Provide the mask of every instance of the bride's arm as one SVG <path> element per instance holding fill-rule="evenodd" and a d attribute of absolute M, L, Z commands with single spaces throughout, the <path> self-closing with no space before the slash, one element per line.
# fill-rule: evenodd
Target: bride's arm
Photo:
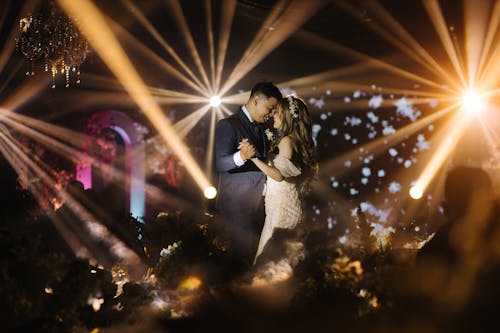
<path fill-rule="evenodd" d="M 273 166 L 271 166 L 259 159 L 255 157 L 251 159 L 256 166 L 267 176 L 278 182 L 283 180 L 285 178 L 278 169 Z M 291 159 L 293 151 L 292 140 L 287 136 L 281 139 L 278 145 L 279 152 L 279 156 L 283 157 L 289 160 Z"/>

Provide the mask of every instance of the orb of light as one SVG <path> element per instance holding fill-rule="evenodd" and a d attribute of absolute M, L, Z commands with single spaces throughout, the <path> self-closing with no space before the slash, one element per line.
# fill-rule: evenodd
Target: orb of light
<path fill-rule="evenodd" d="M 212 96 L 209 101 L 210 106 L 215 107 L 216 107 L 220 106 L 221 102 L 221 98 L 218 96 Z"/>
<path fill-rule="evenodd" d="M 217 190 L 212 186 L 210 186 L 206 188 L 205 187 L 204 194 L 207 199 L 211 199 L 215 198 L 217 194 Z"/>
<path fill-rule="evenodd" d="M 409 192 L 410 196 L 414 199 L 417 200 L 421 198 L 423 194 L 423 190 L 421 186 L 417 185 L 413 186 L 412 186 Z"/>
<path fill-rule="evenodd" d="M 462 97 L 462 105 L 464 110 L 468 112 L 477 113 L 481 111 L 485 106 L 485 102 L 481 96 L 476 92 L 472 90 L 468 90 L 466 91 L 465 91 Z"/>

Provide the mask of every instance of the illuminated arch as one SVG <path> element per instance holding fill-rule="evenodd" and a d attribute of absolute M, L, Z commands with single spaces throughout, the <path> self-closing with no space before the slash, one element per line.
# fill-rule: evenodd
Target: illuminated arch
<path fill-rule="evenodd" d="M 126 209 L 135 217 L 142 219 L 145 214 L 145 146 L 143 138 L 143 133 L 131 118 L 122 112 L 111 110 L 107 110 L 93 115 L 93 125 L 103 129 L 110 129 L 114 131 L 122 138 L 125 148 L 125 189 Z M 85 188 L 92 188 L 92 164 L 83 161 L 76 164 L 76 178 L 83 183 Z"/>

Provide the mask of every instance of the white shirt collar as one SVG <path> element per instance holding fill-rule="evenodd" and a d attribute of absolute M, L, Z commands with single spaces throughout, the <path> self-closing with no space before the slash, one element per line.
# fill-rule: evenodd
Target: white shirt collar
<path fill-rule="evenodd" d="M 245 105 L 241 105 L 243 106 L 241 107 L 244 113 L 252 124 L 254 121 L 251 116 Z"/>

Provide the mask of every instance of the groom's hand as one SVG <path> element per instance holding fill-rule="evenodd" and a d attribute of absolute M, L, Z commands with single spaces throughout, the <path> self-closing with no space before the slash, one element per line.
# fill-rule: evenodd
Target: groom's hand
<path fill-rule="evenodd" d="M 239 145 L 241 158 L 244 160 L 247 160 L 251 158 L 255 155 L 255 149 L 248 141 L 248 139 L 243 139 L 240 143 Z"/>

